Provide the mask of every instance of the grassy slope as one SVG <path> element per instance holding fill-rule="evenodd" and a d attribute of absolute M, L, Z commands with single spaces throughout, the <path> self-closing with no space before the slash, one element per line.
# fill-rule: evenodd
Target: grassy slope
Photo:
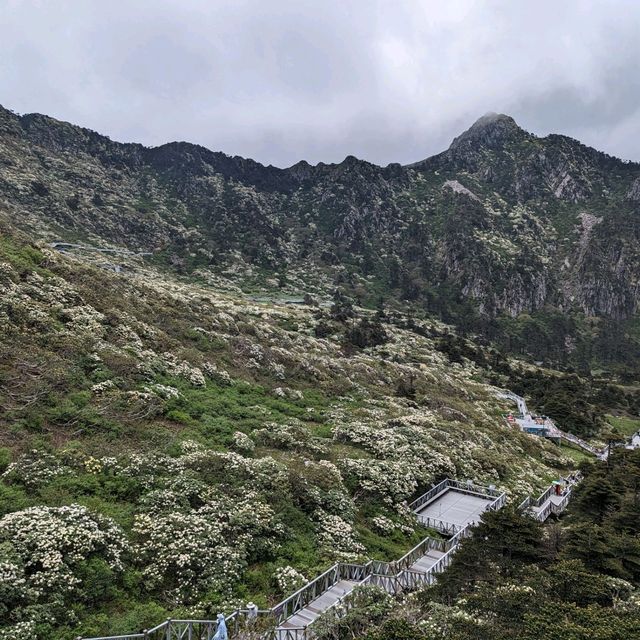
<path fill-rule="evenodd" d="M 518 495 L 528 492 L 573 463 L 550 445 L 506 428 L 499 417 L 504 408 L 481 381 L 483 373 L 469 362 L 451 364 L 430 339 L 388 324 L 389 342 L 377 348 L 345 351 L 341 336 L 345 328 L 334 322 L 335 334 L 323 340 L 314 337 L 317 309 L 253 301 L 227 287 L 183 281 L 134 262 L 127 276 L 113 274 L 74 257 L 30 245 L 5 226 L 0 247 L 4 296 L 0 304 L 0 399 L 4 467 L 34 448 L 52 455 L 66 470 L 60 476 L 29 484 L 26 472 L 8 477 L 0 486 L 0 508 L 4 514 L 34 505 L 81 504 L 112 518 L 135 544 L 132 526 L 137 515 L 146 512 L 151 489 L 172 490 L 172 476 L 151 466 L 131 477 L 93 469 L 93 461 L 111 457 L 126 465 L 136 451 L 152 461 L 184 460 L 183 443 L 193 441 L 206 453 L 238 449 L 234 439 L 239 431 L 251 437 L 255 450 L 245 453 L 247 464 L 271 457 L 285 471 L 286 483 L 263 494 L 286 532 L 274 553 L 251 552 L 241 578 L 226 595 L 213 591 L 202 600 L 187 597 L 184 603 L 201 612 L 249 599 L 267 605 L 283 595 L 273 581 L 276 568 L 290 564 L 309 577 L 335 559 L 334 550 L 319 544 L 317 505 L 349 522 L 365 556 L 391 560 L 410 548 L 425 532 L 410 526 L 396 503 L 418 493 L 437 477 L 449 474 L 497 484 Z M 115 591 L 104 600 L 79 598 L 73 609 L 82 626 L 60 627 L 57 637 L 130 630 L 132 608 L 137 611 L 138 627 L 170 613 L 183 612 L 162 591 L 140 582 L 145 563 L 131 557 Z M 190 472 L 198 482 L 227 496 L 244 495 L 253 487 L 250 479 L 200 470 Z M 332 461 L 342 472 L 344 485 L 326 486 L 303 461 Z M 365 458 L 374 469 L 393 468 L 398 480 L 384 472 L 367 480 L 349 465 Z M 396 395 L 398 381 L 410 379 L 416 391 L 414 400 Z M 381 532 L 373 520 L 381 515 L 396 523 L 392 532 Z M 395 485 L 407 487 L 398 495 Z"/>

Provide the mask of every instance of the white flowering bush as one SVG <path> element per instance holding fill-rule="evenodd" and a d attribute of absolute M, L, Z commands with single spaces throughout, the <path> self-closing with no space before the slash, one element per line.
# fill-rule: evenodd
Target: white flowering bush
<path fill-rule="evenodd" d="M 233 380 L 228 372 L 224 370 L 219 368 L 213 363 L 208 362 L 203 365 L 202 369 L 205 375 L 221 386 L 229 386 L 233 385 Z"/>
<path fill-rule="evenodd" d="M 308 582 L 307 578 L 302 574 L 289 565 L 284 567 L 279 567 L 275 570 L 274 577 L 275 583 L 280 593 L 284 595 L 296 591 Z"/>
<path fill-rule="evenodd" d="M 414 493 L 418 485 L 418 479 L 423 477 L 423 469 L 416 460 L 409 460 L 405 462 L 388 460 L 344 459 L 341 463 L 341 467 L 346 476 L 354 478 L 360 490 L 366 494 L 380 496 L 387 504 L 395 504 L 401 502 Z"/>
<path fill-rule="evenodd" d="M 244 454 L 251 454 L 255 449 L 255 444 L 253 440 L 246 434 L 239 431 L 235 431 L 232 437 L 233 448 L 239 453 Z"/>
<path fill-rule="evenodd" d="M 390 519 L 384 516 L 376 516 L 372 518 L 372 523 L 374 527 L 379 533 L 383 534 L 387 534 L 391 533 L 395 530 L 396 526 L 394 522 Z"/>
<path fill-rule="evenodd" d="M 163 356 L 165 365 L 168 372 L 173 375 L 181 377 L 187 381 L 192 385 L 196 387 L 206 387 L 206 379 L 203 371 L 199 368 L 192 365 L 186 361 L 179 361 L 174 354 L 167 352 L 163 354 Z"/>
<path fill-rule="evenodd" d="M 65 615 L 65 604 L 83 593 L 82 575 L 89 562 L 97 560 L 103 562 L 113 573 L 121 572 L 124 568 L 124 556 L 129 548 L 123 532 L 112 520 L 89 511 L 86 507 L 74 504 L 61 507 L 34 507 L 8 514 L 0 518 L 0 592 L 3 601 L 13 607 L 8 616 L 15 622 L 28 623 L 29 612 L 39 611 L 39 621 L 54 622 Z"/>
<path fill-rule="evenodd" d="M 355 532 L 351 524 L 339 516 L 326 513 L 322 510 L 318 510 L 315 515 L 317 522 L 317 537 L 319 545 L 327 555 L 336 559 L 346 561 L 356 561 L 365 550 L 364 546 L 355 539 Z"/>
<path fill-rule="evenodd" d="M 470 638 L 476 635 L 483 637 L 487 625 L 487 621 L 468 613 L 460 608 L 453 606 L 448 606 L 436 603 L 431 603 L 429 616 L 424 620 L 419 623 L 420 632 L 424 635 L 424 640 L 449 640 L 454 632 L 463 628 Z"/>
<path fill-rule="evenodd" d="M 207 508 L 192 513 L 142 514 L 136 516 L 133 529 L 139 540 L 136 549 L 137 557 L 144 567 L 143 573 L 150 589 L 161 588 L 175 603 L 183 603 L 203 595 L 207 589 L 228 593 L 239 578 L 247 560 L 243 545 L 232 547 L 225 543 L 224 532 L 225 526 L 215 509 Z"/>
<path fill-rule="evenodd" d="M 91 386 L 91 392 L 97 395 L 102 394 L 112 389 L 116 388 L 116 383 L 112 380 L 105 380 L 95 384 Z"/>
<path fill-rule="evenodd" d="M 32 640 L 35 638 L 36 630 L 36 623 L 33 621 L 25 621 L 12 624 L 6 627 L 0 627 L 0 640 Z"/>
<path fill-rule="evenodd" d="M 146 498 L 149 512 L 135 515 L 133 531 L 137 538 L 135 550 L 149 588 L 161 588 L 177 603 L 189 602 L 213 591 L 229 598 L 251 555 L 273 551 L 277 545 L 277 539 L 282 533 L 282 529 L 274 520 L 273 510 L 254 493 L 250 492 L 234 499 L 215 494 L 204 484 L 183 479 L 164 491 L 155 492 Z M 202 506 L 191 509 L 187 495 L 208 501 Z"/>
<path fill-rule="evenodd" d="M 320 442 L 320 439 L 313 437 L 307 428 L 297 421 L 293 421 L 288 424 L 271 423 L 267 423 L 264 428 L 254 431 L 254 436 L 260 445 L 286 450 L 303 451 L 317 455 L 326 455 L 327 449 L 324 443 Z"/>
<path fill-rule="evenodd" d="M 145 387 L 145 390 L 150 393 L 154 393 L 159 396 L 167 400 L 176 399 L 182 396 L 179 390 L 172 386 L 156 383 Z"/>
<path fill-rule="evenodd" d="M 10 464 L 2 475 L 2 478 L 9 483 L 19 483 L 31 489 L 37 488 L 47 484 L 57 477 L 72 473 L 71 469 L 65 466 L 54 456 L 46 452 L 34 450 L 22 455 L 18 460 Z"/>

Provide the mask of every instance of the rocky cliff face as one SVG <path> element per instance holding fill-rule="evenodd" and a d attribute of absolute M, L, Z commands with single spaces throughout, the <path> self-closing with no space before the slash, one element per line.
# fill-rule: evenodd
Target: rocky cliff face
<path fill-rule="evenodd" d="M 135 144 L 120 144 L 96 133 L 37 114 L 19 116 L 0 108 L 0 195 L 14 221 L 37 237 L 60 240 L 85 240 L 154 251 L 182 269 L 228 269 L 240 262 L 286 279 L 287 270 L 299 269 L 343 280 L 367 278 L 393 297 L 426 302 L 437 310 L 462 300 L 487 318 L 503 313 L 513 316 L 547 307 L 615 318 L 628 318 L 638 310 L 640 271 L 640 165 L 620 161 L 560 135 L 539 138 L 521 129 L 511 117 L 495 114 L 483 116 L 442 154 L 412 165 L 379 167 L 352 157 L 334 165 L 300 163 L 283 170 L 185 143 L 172 143 L 151 149 Z"/>

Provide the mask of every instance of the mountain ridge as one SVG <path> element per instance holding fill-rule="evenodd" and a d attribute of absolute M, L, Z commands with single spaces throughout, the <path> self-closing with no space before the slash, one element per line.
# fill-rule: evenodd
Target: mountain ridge
<path fill-rule="evenodd" d="M 157 259 L 187 275 L 202 269 L 237 271 L 241 286 L 263 286 L 273 276 L 285 287 L 329 290 L 341 285 L 370 303 L 379 295 L 407 303 L 457 325 L 492 335 L 503 335 L 506 319 L 531 314 L 576 316 L 581 327 L 553 337 L 554 349 L 571 353 L 578 333 L 585 335 L 586 317 L 600 317 L 620 325 L 636 322 L 640 293 L 640 227 L 637 204 L 640 200 L 640 165 L 614 158 L 557 133 L 540 138 L 519 127 L 510 115 L 486 113 L 441 153 L 409 165 L 388 164 L 385 168 L 349 155 L 341 163 L 311 165 L 303 160 L 284 170 L 182 141 L 151 148 L 135 143 L 114 142 L 101 134 L 38 114 L 20 116 L 0 108 L 0 190 L 11 219 L 38 239 L 80 239 L 155 250 Z M 584 219 L 597 220 L 585 233 Z"/>

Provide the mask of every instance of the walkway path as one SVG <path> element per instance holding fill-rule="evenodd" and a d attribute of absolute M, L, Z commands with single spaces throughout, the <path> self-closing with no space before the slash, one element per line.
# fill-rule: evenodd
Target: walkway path
<path fill-rule="evenodd" d="M 93 251 L 97 252 L 130 256 L 149 256 L 154 254 L 151 252 L 138 251 L 138 252 L 126 249 L 104 248 L 94 247 L 87 245 L 63 242 L 53 242 L 48 245 L 54 249 L 64 252 L 70 249 L 74 249 L 86 251 Z"/>
<path fill-rule="evenodd" d="M 368 584 L 380 587 L 393 594 L 415 589 L 435 582 L 438 574 L 448 567 L 461 540 L 471 534 L 471 528 L 486 510 L 498 510 L 506 503 L 506 495 L 492 486 L 486 487 L 467 482 L 445 479 L 409 505 L 419 521 L 450 539 L 427 537 L 401 558 L 391 563 L 371 560 L 365 564 L 338 563 L 269 610 L 246 609 L 238 610 L 226 617 L 231 638 L 257 618 L 272 622 L 271 630 L 263 637 L 278 640 L 306 640 L 311 637 L 309 628 L 319 616 L 338 604 L 349 608 L 354 600 L 349 596 L 357 586 Z M 163 640 L 167 638 L 189 638 L 193 640 L 209 640 L 216 622 L 211 620 L 169 620 L 146 632 L 119 636 L 117 640 Z M 555 483 L 536 499 L 528 497 L 520 504 L 520 510 L 529 513 L 539 521 L 545 521 L 551 513 L 558 514 L 565 509 L 571 494 L 572 486 L 565 488 L 562 495 L 558 495 Z M 508 391 L 504 396 L 516 400 L 521 411 L 528 416 L 525 400 Z M 101 637 L 90 640 L 116 640 L 116 638 Z"/>
<path fill-rule="evenodd" d="M 277 632 L 286 632 L 281 635 L 285 635 L 289 630 L 303 628 L 311 624 L 319 616 L 325 611 L 339 602 L 357 586 L 360 582 L 349 580 L 341 580 L 317 598 L 312 601 L 305 607 L 289 618 L 277 628 Z"/>
<path fill-rule="evenodd" d="M 515 417 L 515 420 L 523 431 L 530 429 L 535 429 L 540 431 L 539 435 L 548 439 L 555 440 L 559 443 L 563 441 L 574 445 L 601 459 L 606 459 L 608 454 L 607 449 L 601 450 L 597 449 L 582 439 L 570 433 L 565 432 L 557 427 L 552 419 L 545 417 L 543 422 L 537 422 L 532 416 L 527 407 L 525 399 L 510 391 L 498 393 L 499 397 L 512 400 L 517 403 L 520 417 Z"/>
<path fill-rule="evenodd" d="M 431 502 L 416 511 L 417 519 L 428 527 L 439 528 L 432 525 L 436 521 L 441 521 L 452 524 L 461 529 L 468 525 L 478 521 L 481 516 L 493 498 L 474 494 L 448 489 Z"/>

